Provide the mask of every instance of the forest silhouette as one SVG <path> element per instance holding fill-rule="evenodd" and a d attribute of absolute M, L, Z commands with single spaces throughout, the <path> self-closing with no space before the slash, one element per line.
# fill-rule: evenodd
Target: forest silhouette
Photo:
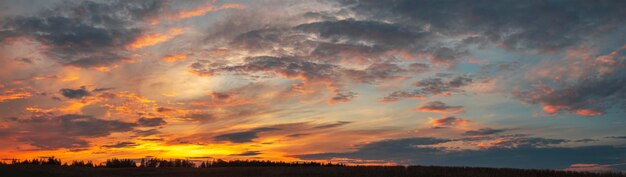
<path fill-rule="evenodd" d="M 219 159 L 207 161 L 180 159 L 146 158 L 138 159 L 109 159 L 101 163 L 94 163 L 90 161 L 79 161 L 63 162 L 59 159 L 54 157 L 43 157 L 30 160 L 11 159 L 10 162 L 0 162 L 0 176 L 23 177 L 62 177 L 85 176 L 104 177 L 127 176 L 140 177 L 191 176 L 195 177 L 210 176 L 226 176 L 233 177 L 254 176 L 258 177 L 307 176 L 344 177 L 447 177 L 494 177 L 498 176 L 517 177 L 626 177 L 625 173 L 611 172 L 583 172 L 552 170 L 498 168 L 458 167 L 418 166 L 368 166 L 348 165 L 336 163 L 267 161 L 261 160 L 232 160 L 228 161 Z"/>

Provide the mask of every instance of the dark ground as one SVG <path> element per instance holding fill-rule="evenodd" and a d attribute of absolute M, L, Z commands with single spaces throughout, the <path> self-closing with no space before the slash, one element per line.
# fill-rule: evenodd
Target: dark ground
<path fill-rule="evenodd" d="M 323 177 L 414 177 L 584 177 L 626 177 L 626 174 L 609 174 L 569 172 L 560 171 L 540 170 L 503 169 L 487 168 L 438 167 L 422 167 L 418 166 L 405 168 L 406 167 L 225 167 L 203 168 L 103 168 L 81 167 L 44 166 L 36 165 L 13 165 L 9 166 L 0 166 L 0 177 L 81 177 L 85 176 L 94 177 Z"/>

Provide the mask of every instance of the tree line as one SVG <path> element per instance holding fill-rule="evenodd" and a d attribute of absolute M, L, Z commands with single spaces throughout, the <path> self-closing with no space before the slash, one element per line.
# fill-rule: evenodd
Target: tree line
<path fill-rule="evenodd" d="M 108 159 L 104 162 L 98 164 L 91 161 L 79 161 L 75 160 L 68 163 L 67 162 L 63 163 L 60 159 L 53 157 L 42 157 L 28 160 L 11 159 L 11 163 L 0 162 L 0 165 L 46 165 L 59 166 L 82 167 L 94 167 L 117 168 L 169 168 L 173 167 L 180 168 L 200 168 L 223 167 L 266 167 L 270 166 L 275 167 L 287 167 L 310 166 L 316 166 L 320 167 L 325 166 L 345 166 L 344 164 L 336 163 L 302 162 L 292 162 L 261 160 L 232 160 L 228 161 L 219 159 L 208 161 L 195 161 L 184 159 L 173 159 L 151 158 L 143 158 L 139 160 L 131 159 L 120 159 L 116 158 Z"/>

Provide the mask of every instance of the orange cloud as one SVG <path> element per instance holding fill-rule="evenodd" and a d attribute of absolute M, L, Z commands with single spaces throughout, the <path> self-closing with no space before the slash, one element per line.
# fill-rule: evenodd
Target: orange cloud
<path fill-rule="evenodd" d="M 254 104 L 255 102 L 251 100 L 243 99 L 235 99 L 233 95 L 226 93 L 222 93 L 214 92 L 208 95 L 211 97 L 211 101 L 197 101 L 191 102 L 188 104 L 196 106 L 217 107 L 228 107 L 242 105 L 250 104 Z"/>
<path fill-rule="evenodd" d="M 139 37 L 133 42 L 127 46 L 127 48 L 132 49 L 139 49 L 150 46 L 167 41 L 179 35 L 183 34 L 183 28 L 171 28 L 166 34 L 158 33 L 148 33 L 143 35 Z"/>
<path fill-rule="evenodd" d="M 31 92 L 24 89 L 11 89 L 4 91 L 4 93 L 0 94 L 0 102 L 3 102 L 11 100 L 26 98 L 27 98 L 33 95 L 32 94 Z"/>
<path fill-rule="evenodd" d="M 166 62 L 172 63 L 175 62 L 182 60 L 185 60 L 188 56 L 188 54 L 175 54 L 171 55 L 167 55 L 160 59 Z"/>
<path fill-rule="evenodd" d="M 558 113 L 560 111 L 558 107 L 551 105 L 544 105 L 546 106 L 542 106 L 544 107 L 542 108 L 544 112 L 545 112 L 549 115 L 554 115 Z"/>
<path fill-rule="evenodd" d="M 437 119 L 431 119 L 430 122 L 431 126 L 435 128 L 443 128 L 461 126 L 466 124 L 470 122 L 469 121 L 464 119 L 450 116 L 451 117 L 444 117 Z"/>
<path fill-rule="evenodd" d="M 590 109 L 579 109 L 574 112 L 577 114 L 583 116 L 598 116 L 603 114 L 603 112 L 598 111 Z"/>
<path fill-rule="evenodd" d="M 189 10 L 186 10 L 180 11 L 173 15 L 174 20 L 175 19 L 184 19 L 197 16 L 201 16 L 209 12 L 210 12 L 223 9 L 242 9 L 246 7 L 242 4 L 223 4 L 222 6 L 218 7 L 214 6 L 211 4 L 206 4 L 205 6 Z"/>
<path fill-rule="evenodd" d="M 566 106 L 548 105 L 544 105 L 542 108 L 545 113 L 550 116 L 553 116 L 560 112 L 564 110 L 568 110 L 575 114 L 582 116 L 590 116 L 588 117 L 595 116 L 599 116 L 605 114 L 603 113 L 605 112 L 592 109 L 583 108 L 579 109 L 574 109 L 570 107 Z"/>
<path fill-rule="evenodd" d="M 428 102 L 424 103 L 419 107 L 415 109 L 415 111 L 424 112 L 430 112 L 446 114 L 454 114 L 463 113 L 464 111 L 464 107 L 462 106 L 451 106 L 439 101 L 431 101 L 433 102 Z"/>

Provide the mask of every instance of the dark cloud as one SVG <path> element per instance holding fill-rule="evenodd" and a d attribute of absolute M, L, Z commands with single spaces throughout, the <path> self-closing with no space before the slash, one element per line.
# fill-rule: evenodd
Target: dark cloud
<path fill-rule="evenodd" d="M 454 150 L 422 145 L 434 145 L 450 141 L 450 140 L 431 138 L 419 138 L 413 139 L 393 139 L 374 142 L 364 145 L 351 152 L 327 153 L 297 155 L 296 157 L 306 160 L 325 160 L 333 158 L 344 158 L 366 160 L 380 160 L 402 164 L 434 165 L 449 166 L 470 166 L 493 167 L 522 168 L 539 168 L 564 169 L 573 164 L 613 164 L 622 163 L 626 156 L 626 151 L 623 147 L 609 146 L 562 147 L 519 146 L 506 148 L 500 147 L 485 148 L 477 150 Z M 422 142 L 426 140 L 426 144 Z"/>
<path fill-rule="evenodd" d="M 441 64 L 454 64 L 458 58 L 467 53 L 466 45 L 448 43 L 444 47 L 442 38 L 437 34 L 428 30 L 426 26 L 413 26 L 404 24 L 365 20 L 348 19 L 344 20 L 323 21 L 301 24 L 291 28 L 268 28 L 246 32 L 234 38 L 230 44 L 231 48 L 243 50 L 270 52 L 279 56 L 297 56 L 307 58 L 308 60 L 326 63 L 336 63 L 344 61 L 355 61 L 369 64 L 396 60 L 398 56 L 406 59 L 415 60 L 419 54 L 421 59 L 430 59 L 430 63 Z"/>
<path fill-rule="evenodd" d="M 242 153 L 236 154 L 230 154 L 230 156 L 254 156 L 262 154 L 260 151 L 247 151 Z"/>
<path fill-rule="evenodd" d="M 349 124 L 353 122 L 343 121 L 338 121 L 338 122 L 330 124 L 321 125 L 313 127 L 313 128 L 318 129 L 333 128 L 343 126 L 347 124 Z"/>
<path fill-rule="evenodd" d="M 14 60 L 21 62 L 29 64 L 33 64 L 34 62 L 32 59 L 28 58 L 17 58 Z"/>
<path fill-rule="evenodd" d="M 480 128 L 482 129 L 472 130 L 467 131 L 462 135 L 471 136 L 478 136 L 491 135 L 501 133 L 507 130 L 508 129 L 502 129 L 484 128 Z"/>
<path fill-rule="evenodd" d="M 280 130 L 276 128 L 257 128 L 251 130 L 239 132 L 229 133 L 216 136 L 213 138 L 217 141 L 228 141 L 234 143 L 240 143 L 253 142 L 254 140 L 255 139 L 259 137 L 258 134 L 264 132 L 269 131 Z"/>
<path fill-rule="evenodd" d="M 587 143 L 591 142 L 600 141 L 596 139 L 581 139 L 572 141 L 573 142 L 583 143 Z"/>
<path fill-rule="evenodd" d="M 329 100 L 329 103 L 349 102 L 350 101 L 355 97 L 356 97 L 356 93 L 352 92 L 348 92 L 344 93 L 338 93 Z"/>
<path fill-rule="evenodd" d="M 291 134 L 286 137 L 292 138 L 296 138 L 309 135 L 311 134 L 303 133 L 299 133 L 295 134 Z"/>
<path fill-rule="evenodd" d="M 364 18 L 420 26 L 428 25 L 429 30 L 451 37 L 465 35 L 465 42 L 482 44 L 486 42 L 503 45 L 506 49 L 547 51 L 556 50 L 577 45 L 586 42 L 591 38 L 603 35 L 608 35 L 618 31 L 623 34 L 622 27 L 626 22 L 621 17 L 626 14 L 622 9 L 626 5 L 623 1 L 611 0 L 592 2 L 582 0 L 572 1 L 504 1 L 493 2 L 489 1 L 469 2 L 418 0 L 395 0 L 382 2 L 365 0 L 341 0 L 345 8 Z M 468 37 L 468 33 L 475 34 Z"/>
<path fill-rule="evenodd" d="M 339 122 L 316 124 L 309 122 L 301 122 L 269 125 L 245 130 L 235 130 L 226 132 L 216 133 L 209 132 L 205 133 L 199 133 L 188 136 L 175 139 L 169 142 L 174 144 L 183 143 L 211 143 L 220 142 L 243 143 L 254 142 L 264 136 L 275 137 L 283 137 L 294 138 L 321 133 L 328 133 L 333 131 L 338 127 L 344 126 L 351 123 L 346 121 L 337 121 Z M 258 142 L 261 143 L 273 143 L 271 142 Z"/>
<path fill-rule="evenodd" d="M 136 136 L 140 136 L 142 137 L 149 136 L 161 133 L 156 129 L 150 129 L 148 130 L 136 130 L 134 131 Z"/>
<path fill-rule="evenodd" d="M 493 144 L 493 146 L 503 148 L 508 148 L 527 147 L 546 147 L 552 145 L 564 143 L 569 142 L 569 140 L 561 139 L 551 139 L 532 137 L 521 137 L 517 138 L 512 138 L 504 139 Z"/>
<path fill-rule="evenodd" d="M 468 76 L 453 76 L 445 74 L 436 77 L 424 79 L 416 82 L 413 85 L 418 88 L 411 90 L 405 90 L 392 92 L 392 93 L 382 99 L 383 102 L 390 102 L 397 101 L 402 98 L 422 98 L 433 95 L 448 95 L 448 94 L 464 92 L 461 87 L 471 84 L 474 80 Z"/>
<path fill-rule="evenodd" d="M 162 118 L 145 118 L 143 117 L 138 120 L 138 124 L 141 126 L 148 127 L 152 127 L 161 126 L 167 124 L 167 122 Z"/>
<path fill-rule="evenodd" d="M 173 108 L 163 107 L 159 107 L 155 110 L 158 112 L 172 112 L 177 110 Z"/>
<path fill-rule="evenodd" d="M 602 52 L 595 54 L 589 54 L 589 56 L 580 56 L 572 54 L 563 60 L 553 64 L 542 65 L 536 68 L 535 71 L 549 73 L 548 77 L 557 79 L 545 79 L 537 80 L 533 87 L 514 91 L 513 94 L 514 98 L 530 104 L 539 104 L 548 115 L 555 115 L 562 112 L 566 112 L 584 116 L 598 116 L 606 114 L 612 108 L 626 108 L 626 47 L 621 46 L 617 49 L 609 52 Z M 555 68 L 564 68 L 562 69 L 557 69 L 557 72 L 549 72 Z M 575 59 L 578 62 L 570 62 Z"/>
<path fill-rule="evenodd" d="M 430 122 L 432 127 L 435 128 L 445 128 L 454 127 L 468 122 L 469 121 L 464 119 L 451 116 L 446 116 L 448 117 L 444 117 L 436 119 L 432 119 Z"/>
<path fill-rule="evenodd" d="M 101 147 L 108 148 L 121 148 L 134 147 L 138 145 L 139 144 L 137 144 L 133 142 L 117 142 L 119 143 L 109 145 L 105 145 Z"/>
<path fill-rule="evenodd" d="M 605 138 L 618 139 L 626 139 L 626 136 L 610 136 L 608 137 Z"/>
<path fill-rule="evenodd" d="M 231 95 L 227 93 L 223 93 L 213 92 L 212 94 L 211 92 L 211 96 L 213 99 L 222 100 L 223 100 L 231 98 Z"/>
<path fill-rule="evenodd" d="M 145 138 L 140 140 L 147 141 L 162 141 L 165 139 L 161 138 Z"/>
<path fill-rule="evenodd" d="M 373 64 L 369 67 L 361 70 L 349 69 L 335 64 L 319 63 L 296 57 L 281 57 L 261 56 L 247 58 L 243 64 L 231 65 L 212 63 L 196 62 L 191 65 L 192 71 L 201 75 L 213 75 L 223 73 L 233 73 L 239 75 L 250 76 L 253 78 L 265 74 L 276 75 L 282 77 L 296 79 L 302 79 L 304 83 L 311 84 L 315 83 L 324 84 L 335 89 L 331 90 L 335 95 L 328 102 L 345 102 L 354 98 L 357 94 L 350 91 L 346 91 L 342 86 L 349 82 L 355 83 L 375 83 L 399 77 L 401 73 L 407 73 L 411 71 L 393 64 Z"/>
<path fill-rule="evenodd" d="M 565 111 L 583 116 L 597 116 L 605 114 L 609 109 L 614 107 L 623 108 L 626 104 L 626 72 L 617 73 L 600 77 L 592 76 L 579 80 L 577 83 L 556 88 L 544 85 L 539 86 L 529 91 L 521 91 L 513 93 L 514 97 L 527 103 L 538 104 L 542 105 L 545 112 L 552 115 Z"/>
<path fill-rule="evenodd" d="M 142 21 L 158 12 L 162 2 L 157 0 L 149 1 L 116 1 L 109 3 L 101 3 L 90 1 L 83 1 L 77 4 L 71 3 L 66 3 L 61 6 L 54 8 L 30 17 L 12 17 L 4 19 L 1 25 L 4 30 L 0 34 L 0 39 L 5 39 L 9 37 L 26 37 L 34 39 L 46 46 L 45 53 L 48 57 L 66 65 L 86 67 L 108 66 L 127 58 L 127 52 L 125 47 L 141 34 L 143 30 L 138 27 L 138 21 Z"/>
<path fill-rule="evenodd" d="M 83 138 L 96 137 L 103 137 L 115 132 L 125 132 L 133 130 L 137 124 L 111 120 L 106 120 L 98 119 L 94 117 L 86 115 L 81 115 L 70 114 L 54 117 L 41 117 L 26 119 L 20 119 L 10 122 L 10 126 L 7 130 L 19 141 L 28 143 L 40 149 L 46 150 L 64 148 L 84 148 L 90 144 Z"/>
<path fill-rule="evenodd" d="M 90 96 L 91 95 L 89 91 L 88 92 L 84 86 L 83 87 L 76 89 L 72 89 L 68 88 L 60 89 L 61 94 L 65 97 L 67 98 L 76 99 L 80 99 L 86 96 Z"/>
<path fill-rule="evenodd" d="M 450 140 L 430 137 L 418 137 L 416 138 L 408 138 L 384 140 L 363 145 L 355 152 L 337 153 L 326 153 L 302 155 L 297 156 L 298 158 L 305 159 L 323 159 L 340 158 L 363 159 L 371 160 L 378 159 L 411 159 L 406 157 L 406 154 L 413 154 L 408 157 L 414 157 L 420 154 L 428 154 L 439 151 L 437 148 L 427 147 L 422 147 L 425 145 L 434 145 L 451 141 Z"/>
<path fill-rule="evenodd" d="M 464 111 L 464 107 L 462 106 L 454 106 L 448 105 L 440 101 L 433 101 L 429 102 L 426 102 L 416 109 L 417 111 L 428 112 L 448 113 L 452 114 L 465 112 Z"/>
<path fill-rule="evenodd" d="M 116 88 L 97 88 L 91 91 L 94 92 L 100 92 L 107 91 L 115 89 Z"/>

